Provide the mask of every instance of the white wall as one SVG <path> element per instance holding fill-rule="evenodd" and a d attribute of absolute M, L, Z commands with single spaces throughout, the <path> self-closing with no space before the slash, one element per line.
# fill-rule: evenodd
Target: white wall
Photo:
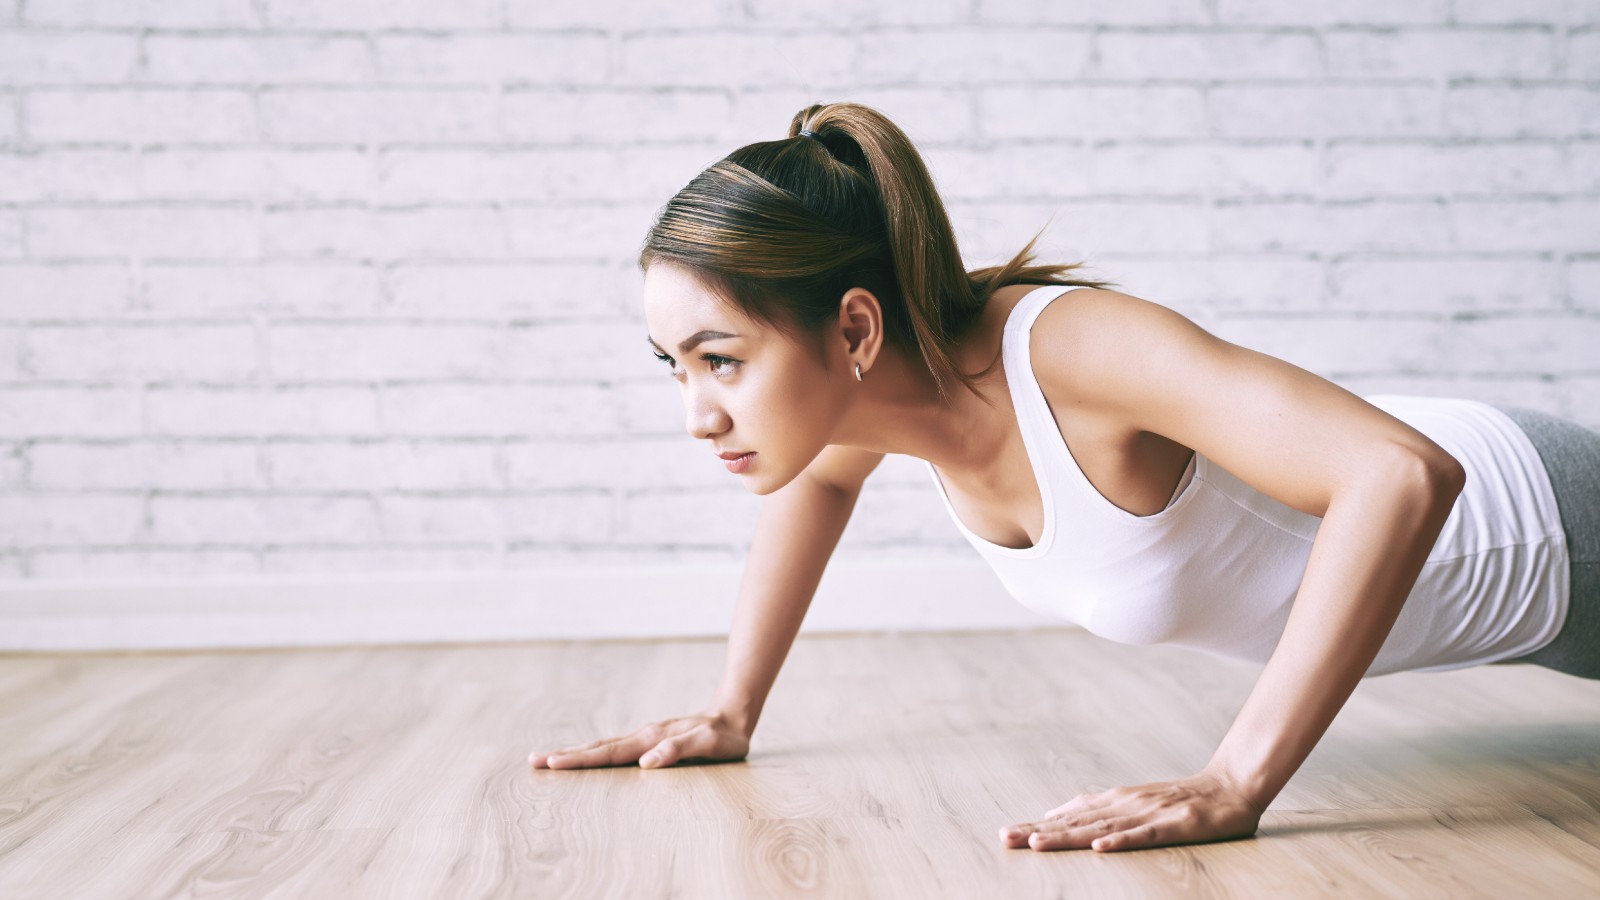
<path fill-rule="evenodd" d="M 535 573 L 550 565 L 738 563 L 758 506 L 683 429 L 676 388 L 645 349 L 632 261 L 654 211 L 694 173 L 742 143 L 781 137 L 792 113 L 811 101 L 854 100 L 884 109 L 924 148 L 973 266 L 1002 261 L 1054 215 L 1045 257 L 1089 260 L 1093 275 L 1185 312 L 1224 337 L 1288 359 L 1363 393 L 1396 391 L 1516 402 L 1600 426 L 1600 11 L 1594 2 L 1161 0 L 1058 3 L 973 0 L 886 3 L 287 0 L 0 0 L 0 580 L 39 587 L 57 580 L 471 570 Z M 947 519 L 919 461 L 892 459 L 868 488 L 839 558 L 974 558 Z"/>

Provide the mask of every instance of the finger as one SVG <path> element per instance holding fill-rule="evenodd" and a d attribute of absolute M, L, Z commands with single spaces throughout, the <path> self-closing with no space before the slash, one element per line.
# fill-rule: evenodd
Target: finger
<path fill-rule="evenodd" d="M 697 728 L 688 732 L 664 739 L 640 757 L 640 766 L 646 768 L 658 768 L 668 766 L 687 758 L 709 752 L 708 744 L 715 738 L 709 729 Z"/>
<path fill-rule="evenodd" d="M 644 747 L 641 742 L 631 738 L 618 738 L 602 742 L 590 748 L 553 754 L 547 759 L 548 768 L 562 769 L 617 765 L 635 761 Z"/>
<path fill-rule="evenodd" d="M 1116 832 L 1094 840 L 1091 845 L 1093 850 L 1107 852 L 1129 850 L 1159 845 L 1166 839 L 1166 828 L 1155 823 L 1145 823 L 1129 829 Z"/>
<path fill-rule="evenodd" d="M 1028 839 L 1029 846 L 1036 850 L 1080 849 L 1090 846 L 1095 840 L 1135 826 L 1137 821 L 1124 817 L 1114 817 L 1077 823 L 1068 826 L 1042 829 L 1034 832 Z"/>

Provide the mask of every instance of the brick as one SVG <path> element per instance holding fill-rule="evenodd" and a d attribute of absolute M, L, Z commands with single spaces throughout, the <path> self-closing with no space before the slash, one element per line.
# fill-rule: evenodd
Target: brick
<path fill-rule="evenodd" d="M 182 142 L 229 143 L 249 142 L 257 139 L 255 114 L 249 92 L 240 90 L 185 88 L 116 88 L 68 89 L 42 88 L 28 92 L 22 111 L 30 139 L 41 142 L 110 142 L 144 144 Z"/>
<path fill-rule="evenodd" d="M 159 542 L 206 544 L 321 543 L 347 544 L 372 542 L 377 536 L 376 517 L 371 503 L 366 498 L 326 496 L 198 496 L 157 494 L 149 500 L 152 539 Z"/>
<path fill-rule="evenodd" d="M 562 88 L 512 88 L 503 95 L 500 117 L 501 130 L 508 139 L 542 143 L 614 143 L 618 142 L 725 141 L 733 102 L 724 90 L 691 89 Z M 702 150 L 704 168 L 727 151 Z M 783 136 L 770 108 L 764 110 L 773 122 L 773 139 Z"/>
<path fill-rule="evenodd" d="M 490 378 L 499 374 L 504 340 L 498 327 L 465 324 L 433 323 L 412 325 L 349 322 L 333 324 L 273 324 L 267 332 L 268 368 L 274 378 L 295 381 Z"/>
<path fill-rule="evenodd" d="M 982 29 L 950 28 L 891 30 L 875 33 L 869 48 L 863 47 L 856 55 L 853 81 L 868 84 L 905 84 L 966 86 L 998 81 L 1075 80 L 1086 76 L 1091 70 L 1091 35 L 1085 32 L 1068 32 L 1030 28 L 1016 29 L 999 27 Z"/>
<path fill-rule="evenodd" d="M 521 385 L 487 383 L 454 385 L 446 384 L 397 385 L 383 389 L 383 417 L 388 433 L 399 435 L 470 437 L 493 436 L 582 436 L 614 435 L 620 433 L 619 402 L 612 390 L 584 384 Z"/>
<path fill-rule="evenodd" d="M 0 196 L 11 202 L 28 203 L 71 201 L 121 201 L 138 199 L 140 195 L 140 160 L 135 153 L 125 150 L 85 149 L 74 148 L 19 149 L 0 149 Z"/>
<path fill-rule="evenodd" d="M 1498 252 L 1511 251 L 1544 252 L 1600 252 L 1600 200 L 1574 197 L 1555 200 L 1536 200 L 1458 199 L 1450 205 L 1452 227 L 1458 246 L 1464 249 Z"/>
<path fill-rule="evenodd" d="M 1506 3 L 1501 0 L 1453 0 L 1453 19 L 1463 23 L 1525 24 L 1558 24 L 1591 25 L 1595 23 L 1595 10 L 1592 0 L 1519 0 L 1515 3 Z"/>
<path fill-rule="evenodd" d="M 593 264 L 452 263 L 448 264 L 403 263 L 387 271 L 389 311 L 401 315 L 440 318 L 526 317 L 540 320 L 574 318 L 620 309 L 624 296 L 632 297 L 616 267 Z"/>
<path fill-rule="evenodd" d="M 1600 30 L 1588 30 L 1579 32 L 1567 32 L 1566 37 L 1565 52 L 1561 55 L 1565 63 L 1561 74 L 1570 79 L 1590 81 L 1600 80 Z"/>
<path fill-rule="evenodd" d="M 554 204 L 531 206 L 509 205 L 503 210 L 511 255 L 527 259 L 563 259 L 588 258 L 633 259 L 665 198 L 655 204 L 618 204 L 608 205 Z"/>
<path fill-rule="evenodd" d="M 364 441 L 348 442 L 329 440 L 321 441 L 273 441 L 264 448 L 274 487 L 292 490 L 488 490 L 502 486 L 496 470 L 496 446 L 483 442 Z"/>
<path fill-rule="evenodd" d="M 973 200 L 1083 196 L 1092 193 L 1091 155 L 1087 148 L 1073 143 L 1000 144 L 988 149 L 959 145 L 926 147 L 922 154 L 941 197 Z"/>
<path fill-rule="evenodd" d="M 862 51 L 853 37 L 823 33 L 771 34 L 756 32 L 705 32 L 687 31 L 667 34 L 644 32 L 624 33 L 620 38 L 615 83 L 635 85 L 733 87 L 756 84 L 809 86 L 813 89 L 844 88 L 853 83 L 855 60 Z"/>
<path fill-rule="evenodd" d="M 733 477 L 712 454 L 708 442 L 693 440 L 681 432 L 675 437 L 632 437 L 623 442 L 613 438 L 508 442 L 504 448 L 508 485 L 514 489 L 540 489 L 583 488 L 636 490 L 682 487 L 710 488 L 727 486 Z"/>
<path fill-rule="evenodd" d="M 453 543 L 495 543 L 502 535 L 501 508 L 507 502 L 493 495 L 463 496 L 434 496 L 386 495 L 376 499 L 379 514 L 381 533 L 385 541 L 404 543 L 446 542 Z"/>
<path fill-rule="evenodd" d="M 1318 317 L 1288 316 L 1281 317 L 1219 318 L 1211 330 L 1224 340 L 1282 359 L 1328 379 L 1353 373 L 1412 372 L 1434 370 L 1445 357 L 1451 326 L 1432 318 Z"/>
<path fill-rule="evenodd" d="M 873 485 L 871 490 L 863 490 L 846 531 L 852 544 L 883 545 L 929 544 L 964 541 L 926 474 L 920 484 L 899 486 Z"/>
<path fill-rule="evenodd" d="M 1589 84 L 1535 84 L 1516 86 L 1466 84 L 1451 88 L 1444 96 L 1444 123 L 1449 135 L 1477 138 L 1592 137 L 1600 135 L 1600 86 Z"/>
<path fill-rule="evenodd" d="M 5 511 L 0 517 L 0 546 L 23 547 L 76 544 L 120 544 L 136 541 L 142 531 L 144 502 L 141 496 L 108 496 L 18 493 L 0 498 L 0 507 Z"/>
<path fill-rule="evenodd" d="M 367 436 L 378 432 L 377 399 L 372 388 L 317 386 L 272 388 L 155 386 L 145 391 L 146 432 L 153 435 L 237 437 L 254 436 Z"/>
<path fill-rule="evenodd" d="M 1566 401 L 1562 409 L 1563 416 L 1594 431 L 1600 432 L 1600 375 L 1562 379 L 1559 385 L 1565 395 Z"/>
<path fill-rule="evenodd" d="M 620 379 L 665 377 L 666 367 L 652 355 L 644 336 L 645 326 L 633 318 L 543 323 L 532 326 L 513 326 L 507 331 L 506 368 L 508 375 L 517 378 L 555 377 Z"/>
<path fill-rule="evenodd" d="M 1563 304 L 1559 264 L 1537 256 L 1499 254 L 1491 256 L 1385 257 L 1358 256 L 1338 259 L 1330 263 L 1329 280 L 1332 287 L 1328 307 L 1344 311 L 1453 313 L 1471 311 L 1558 309 Z"/>
<path fill-rule="evenodd" d="M 1126 195 L 1169 194 L 1250 196 L 1318 193 L 1323 178 L 1317 149 L 1301 141 L 1239 144 L 1156 144 L 1134 143 L 1097 147 L 1084 163 L 1095 192 Z"/>
<path fill-rule="evenodd" d="M 1381 250 L 1410 252 L 1454 250 L 1450 216 L 1443 203 L 1369 201 L 1324 205 L 1301 201 L 1220 203 L 1211 213 L 1213 246 L 1226 251 L 1326 253 Z"/>
<path fill-rule="evenodd" d="M 1319 76 L 1317 36 L 1309 33 L 1210 30 L 1176 31 L 1162 32 L 1130 31 L 1106 31 L 1095 35 L 1094 63 L 1085 74 L 1098 79 L 1138 79 L 1155 77 L 1167 80 L 1308 79 Z M 1069 42 L 1063 55 L 1071 60 L 1084 51 Z M 1040 38 L 1054 42 L 1062 40 L 1057 34 L 1047 32 Z M 1050 55 L 1042 50 L 1034 55 L 1047 61 Z M 1077 74 L 1070 67 L 1056 76 Z"/>
<path fill-rule="evenodd" d="M 82 263 L 51 265 L 22 263 L 0 264 L 0 297 L 6 298 L 0 306 L 0 316 L 11 318 L 70 318 L 103 316 L 121 312 L 128 304 L 130 278 L 126 266 Z"/>
<path fill-rule="evenodd" d="M 1544 315 L 1518 315 L 1488 316 L 1452 323 L 1450 353 L 1445 366 L 1464 372 L 1488 372 L 1510 374 L 1600 374 L 1600 317 L 1556 313 Z"/>
<path fill-rule="evenodd" d="M 641 436 L 685 438 L 689 436 L 686 425 L 686 414 L 680 389 L 671 379 L 659 375 L 648 380 L 638 379 L 621 382 L 617 388 L 625 431 L 633 440 Z"/>
<path fill-rule="evenodd" d="M 65 325 L 35 325 L 30 328 L 28 339 L 32 371 L 37 378 L 66 380 L 171 381 L 241 381 L 253 378 L 258 370 L 254 328 L 250 325 L 163 325 L 95 326 L 69 323 Z"/>
<path fill-rule="evenodd" d="M 141 431 L 139 391 L 126 388 L 25 386 L 10 389 L 0 388 L 0 437 L 15 438 L 117 436 L 137 435 Z"/>
<path fill-rule="evenodd" d="M 23 254 L 23 214 L 19 211 L 0 208 L 0 260 L 20 258 Z"/>
<path fill-rule="evenodd" d="M 498 504 L 502 517 L 502 532 L 510 541 L 579 542 L 600 542 L 614 539 L 616 532 L 615 502 L 608 492 L 587 491 L 581 492 L 543 494 L 534 496 L 510 495 Z"/>
<path fill-rule="evenodd" d="M 185 548 L 85 549 L 67 550 L 36 550 L 31 555 L 33 577 L 42 579 L 53 578 L 134 578 L 209 575 L 256 574 L 259 569 L 256 552 L 252 550 L 214 550 Z"/>
<path fill-rule="evenodd" d="M 1568 158 L 1565 167 L 1568 173 L 1566 191 L 1585 193 L 1600 192 L 1600 139 L 1588 141 L 1572 141 L 1567 143 Z"/>
<path fill-rule="evenodd" d="M 1600 313 L 1600 258 L 1582 258 L 1570 260 L 1568 274 L 1572 304 L 1576 309 Z"/>
<path fill-rule="evenodd" d="M 1039 232 L 1043 232 L 1034 248 L 1040 260 L 1077 261 L 1081 256 L 1115 252 L 1152 253 L 1203 253 L 1213 248 L 1209 233 L 1215 213 L 1194 202 L 1165 202 L 1143 198 L 1129 201 L 1075 201 L 1068 204 L 1015 201 L 992 201 L 975 204 L 950 204 L 958 239 L 964 254 L 972 257 L 972 266 L 1004 263 Z M 1064 240 L 1071 240 L 1071 246 L 1061 248 Z"/>
<path fill-rule="evenodd" d="M 617 539 L 624 541 L 658 543 L 692 542 L 698 544 L 718 543 L 746 547 L 751 541 L 760 507 L 760 498 L 732 484 L 720 489 L 655 490 L 624 494 L 622 502 L 622 514 Z"/>
<path fill-rule="evenodd" d="M 102 443 L 35 442 L 30 451 L 32 484 L 39 488 L 67 490 L 140 490 L 148 488 L 201 490 L 206 489 L 256 489 L 264 486 L 258 451 L 254 443 L 226 442 L 152 442 L 142 440 Z"/>
<path fill-rule="evenodd" d="M 14 491 L 22 489 L 27 480 L 25 465 L 27 450 L 26 444 L 0 444 L 0 491 Z"/>
<path fill-rule="evenodd" d="M 0 380 L 9 381 L 22 379 L 26 374 L 22 359 L 24 344 L 24 330 L 19 328 L 0 326 Z"/>
<path fill-rule="evenodd" d="M 21 133 L 19 126 L 21 118 L 21 104 L 18 97 L 0 89 L 0 144 L 13 142 L 18 140 Z"/>
<path fill-rule="evenodd" d="M 750 0 L 747 6 L 750 20 L 765 27 L 881 28 L 886 26 L 909 25 L 919 26 L 965 24 L 971 17 L 971 0 L 927 0 L 913 4 L 799 4 L 781 0 Z"/>
<path fill-rule="evenodd" d="M 265 257 L 274 258 L 305 259 L 322 257 L 389 260 L 484 259 L 504 256 L 506 240 L 500 211 L 490 207 L 434 207 L 377 209 L 357 206 L 330 207 L 287 207 L 266 209 L 263 219 Z"/>
<path fill-rule="evenodd" d="M 455 546 L 345 547 L 268 547 L 261 549 L 262 571 L 275 574 L 296 573 L 385 573 L 419 571 L 455 571 L 493 568 L 500 558 L 494 547 Z"/>
<path fill-rule="evenodd" d="M 278 84 L 307 83 L 328 84 L 368 82 L 376 74 L 365 38 L 352 36 L 220 35 L 194 34 L 150 34 L 144 39 L 144 80 L 151 83 L 200 84 Z"/>
<path fill-rule="evenodd" d="M 355 149 L 319 149 L 269 150 L 242 148 L 209 148 L 202 150 L 150 149 L 141 154 L 141 195 L 148 200 L 218 200 L 249 199 L 277 203 L 352 200 L 364 200 L 371 195 L 371 166 L 367 155 Z"/>
<path fill-rule="evenodd" d="M 372 37 L 378 74 L 382 80 L 412 84 L 441 83 L 502 85 L 523 84 L 550 84 L 565 87 L 603 83 L 608 78 L 609 38 L 598 34 L 377 34 Z"/>
<path fill-rule="evenodd" d="M 236 264 L 214 265 L 178 264 L 153 264 L 142 267 L 139 293 L 142 310 L 152 315 L 223 315 L 249 312 L 327 314 L 370 314 L 377 309 L 381 299 L 380 276 L 375 268 L 359 264 L 330 262 L 259 265 Z M 5 277 L 0 267 L 0 285 Z"/>
<path fill-rule="evenodd" d="M 398 142 L 429 143 L 489 140 L 495 137 L 497 113 L 494 93 L 474 88 L 384 89 L 330 88 L 267 88 L 260 93 L 259 104 L 263 136 L 269 141 L 316 144 L 337 143 L 381 143 Z"/>
<path fill-rule="evenodd" d="M 1404 136 L 1435 136 L 1444 132 L 1444 114 L 1437 88 L 1392 85 L 1326 84 L 1222 85 L 1214 86 L 1209 92 L 1212 134 L 1229 138 L 1285 138 L 1300 139 L 1347 136 L 1383 137 Z"/>
<path fill-rule="evenodd" d="M 1061 3 L 1050 0 L 977 0 L 974 16 L 978 23 L 1083 25 L 1097 27 L 1107 25 L 1212 25 L 1212 15 L 1207 0 L 1081 0 L 1071 3 Z"/>
<path fill-rule="evenodd" d="M 535 150 L 388 150 L 380 157 L 378 199 L 387 202 L 485 202 L 528 200 L 559 202 L 590 200 L 659 202 L 675 193 L 708 165 L 708 154 L 699 147 L 660 146 L 609 149 L 587 148 L 555 148 Z"/>
<path fill-rule="evenodd" d="M 1434 28 L 1376 31 L 1367 28 L 1325 31 L 1321 36 L 1326 75 L 1335 78 L 1425 78 L 1440 81 L 1467 78 L 1547 78 L 1555 75 L 1557 36 L 1542 29 Z"/>
<path fill-rule="evenodd" d="M 1273 256 L 1210 254 L 1198 259 L 1132 257 L 1123 265 L 1119 257 L 1108 253 L 1095 256 L 1096 274 L 1122 283 L 1116 290 L 1160 303 L 1192 317 L 1218 311 L 1315 309 L 1321 305 L 1325 291 L 1325 277 L 1322 263 L 1316 259 Z"/>
<path fill-rule="evenodd" d="M 1557 193 L 1564 189 L 1561 147 L 1552 143 L 1518 142 L 1488 142 L 1463 146 L 1428 142 L 1408 142 L 1392 144 L 1338 143 L 1328 146 L 1326 173 L 1322 189 L 1328 194 L 1437 195 L 1512 193 Z"/>
<path fill-rule="evenodd" d="M 21 19 L 26 25 L 45 25 L 69 27 L 202 28 L 231 27 L 254 27 L 257 23 L 252 0 L 120 0 L 111 4 L 100 0 L 26 0 Z"/>
<path fill-rule="evenodd" d="M 32 209 L 28 212 L 29 250 L 32 257 L 169 258 L 193 259 L 212 258 L 245 258 L 257 256 L 260 238 L 255 211 L 243 205 L 186 205 L 180 206 L 61 207 Z"/>
<path fill-rule="evenodd" d="M 1070 87 L 997 87 L 976 89 L 978 130 L 982 136 L 997 140 L 1027 138 L 1058 138 L 1075 137 L 1083 139 L 1186 138 L 1208 136 L 1205 93 L 1199 86 L 1113 86 L 1085 85 Z"/>
<path fill-rule="evenodd" d="M 1283 25 L 1312 26 L 1346 24 L 1423 24 L 1442 23 L 1451 20 L 1451 0 L 1420 0 L 1416 2 L 1394 3 L 1383 0 L 1336 0 L 1315 4 L 1288 4 L 1273 0 L 1217 0 L 1215 17 L 1218 24 Z"/>
<path fill-rule="evenodd" d="M 265 0 L 263 17 L 270 26 L 299 29 L 402 29 L 493 28 L 503 23 L 499 0 L 456 0 L 450 3 L 438 3 L 431 0 L 344 0 L 332 4 L 316 0 Z"/>
<path fill-rule="evenodd" d="M 131 79 L 138 64 L 137 37 L 127 34 L 10 31 L 0 33 L 0 84 L 58 84 L 92 82 L 117 82 Z"/>
<path fill-rule="evenodd" d="M 748 21 L 744 4 L 739 0 L 628 0 L 624 3 L 598 4 L 573 4 L 551 3 L 546 0 L 506 0 L 508 22 L 512 27 L 545 29 L 566 28 L 586 28 L 617 29 L 622 22 L 633 28 L 666 26 L 678 28 L 741 24 Z"/>

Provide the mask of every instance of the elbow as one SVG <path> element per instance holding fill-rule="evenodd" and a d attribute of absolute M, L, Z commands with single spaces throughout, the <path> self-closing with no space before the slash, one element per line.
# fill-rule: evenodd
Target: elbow
<path fill-rule="evenodd" d="M 1397 453 L 1391 468 L 1410 489 L 1418 492 L 1427 498 L 1450 507 L 1465 488 L 1467 477 L 1466 470 L 1457 459 L 1447 452 L 1435 446 L 1427 453 L 1404 448 Z"/>

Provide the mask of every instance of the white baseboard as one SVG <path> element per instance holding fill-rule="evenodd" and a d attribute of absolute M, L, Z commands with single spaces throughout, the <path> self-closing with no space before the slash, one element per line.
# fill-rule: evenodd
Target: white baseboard
<path fill-rule="evenodd" d="M 562 639 L 628 639 L 728 635 L 743 563 L 721 565 L 561 567 L 515 572 L 437 572 L 78 581 L 44 580 L 0 585 L 0 651 L 109 651 L 436 643 Z M 802 633 L 1068 627 L 1064 621 L 1042 617 L 1011 600 L 991 571 L 980 563 L 901 560 L 874 562 L 835 560 L 824 576 L 806 618 Z"/>

